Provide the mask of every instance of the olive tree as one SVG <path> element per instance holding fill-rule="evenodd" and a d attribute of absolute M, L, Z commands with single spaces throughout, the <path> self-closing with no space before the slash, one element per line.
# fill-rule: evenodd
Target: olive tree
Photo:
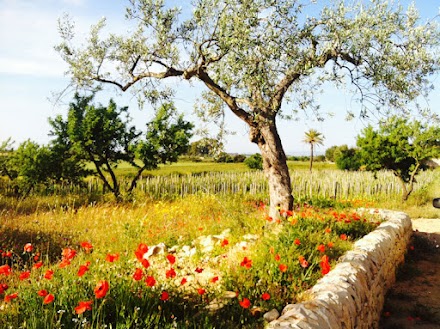
<path fill-rule="evenodd" d="M 67 18 L 61 21 L 59 28 L 62 41 L 56 48 L 69 66 L 69 73 L 73 84 L 81 88 L 99 88 L 106 84 L 115 86 L 123 91 L 131 90 L 144 99 L 155 100 L 162 95 L 169 95 L 167 88 L 160 88 L 161 80 L 173 78 L 200 82 L 206 87 L 204 95 L 212 106 L 204 108 L 207 113 L 217 116 L 226 108 L 247 124 L 250 141 L 257 144 L 263 159 L 263 168 L 269 183 L 270 214 L 275 217 L 278 209 L 293 209 L 293 200 L 291 182 L 285 154 L 277 128 L 277 120 L 287 115 L 284 109 L 311 110 L 319 115 L 319 106 L 314 101 L 314 95 L 325 82 L 352 86 L 362 105 L 361 112 L 366 113 L 369 106 L 374 110 L 384 108 L 402 108 L 429 89 L 428 76 L 439 69 L 438 44 L 440 39 L 438 26 L 432 22 L 422 24 L 414 7 L 410 7 L 407 11 L 391 1 L 373 0 L 368 2 L 335 0 L 324 6 L 321 1 L 303 0 L 199 0 L 184 3 L 183 9 L 172 7 L 163 0 L 128 0 L 126 14 L 128 28 L 121 33 L 105 33 L 105 18 L 93 26 L 86 42 L 78 46 L 74 37 L 74 24 Z"/>
<path fill-rule="evenodd" d="M 415 179 L 425 162 L 440 155 L 440 127 L 437 125 L 429 125 L 416 120 L 407 121 L 403 118 L 394 116 L 380 123 L 378 128 L 376 129 L 370 125 L 362 131 L 362 133 L 357 139 L 357 146 L 361 149 L 358 153 L 361 163 L 364 164 L 366 169 L 374 172 L 384 169 L 391 170 L 398 179 L 402 188 L 402 200 L 406 201 L 413 190 Z"/>

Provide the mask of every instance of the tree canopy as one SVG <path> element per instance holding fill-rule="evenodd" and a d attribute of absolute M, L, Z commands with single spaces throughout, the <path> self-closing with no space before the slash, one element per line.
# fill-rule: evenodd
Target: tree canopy
<path fill-rule="evenodd" d="M 386 120 L 382 121 L 376 130 L 371 125 L 364 129 L 361 134 L 357 139 L 357 145 L 360 149 L 359 154 L 366 169 L 374 172 L 384 169 L 391 170 L 398 179 L 402 186 L 402 199 L 407 200 L 412 191 L 416 176 L 426 161 L 433 158 L 440 156 L 440 127 L 437 125 L 431 125 L 415 120 L 408 121 L 401 117 L 394 116 Z"/>
<path fill-rule="evenodd" d="M 211 106 L 205 110 L 216 117 L 226 108 L 248 125 L 250 141 L 258 145 L 263 159 L 263 167 L 269 183 L 272 216 L 276 216 L 276 209 L 292 209 L 291 183 L 284 150 L 277 130 L 276 119 L 287 112 L 281 109 L 312 110 L 320 118 L 319 105 L 315 103 L 315 94 L 326 81 L 339 85 L 351 85 L 362 105 L 360 114 L 366 114 L 368 109 L 405 110 L 409 102 L 430 91 L 429 76 L 439 70 L 439 55 L 440 30 L 435 22 L 422 23 L 415 8 L 411 7 L 406 11 L 392 1 L 373 0 L 366 3 L 335 0 L 323 6 L 321 2 L 304 0 L 197 0 L 180 9 L 171 6 L 163 0 L 128 0 L 126 15 L 129 32 L 104 36 L 105 18 L 93 26 L 86 42 L 78 47 L 75 43 L 73 23 L 68 19 L 61 22 L 59 31 L 63 40 L 56 48 L 69 66 L 69 73 L 74 85 L 85 88 L 99 88 L 108 83 L 124 91 L 131 89 L 141 98 L 154 102 L 161 96 L 169 96 L 170 92 L 166 85 L 160 85 L 161 80 L 174 77 L 202 82 L 206 87 L 205 98 Z"/>

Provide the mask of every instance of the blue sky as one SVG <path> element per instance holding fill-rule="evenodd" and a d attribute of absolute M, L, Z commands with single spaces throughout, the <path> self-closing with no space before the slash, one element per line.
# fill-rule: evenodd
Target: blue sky
<path fill-rule="evenodd" d="M 103 16 L 107 17 L 108 24 L 112 26 L 112 30 L 124 31 L 123 12 L 126 0 L 0 0 L 0 142 L 10 137 L 16 142 L 15 146 L 27 139 L 43 144 L 49 141 L 48 133 L 50 129 L 47 119 L 58 114 L 65 114 L 70 98 L 64 98 L 63 102 L 56 105 L 51 101 L 52 93 L 62 91 L 68 84 L 69 80 L 63 74 L 68 68 L 53 48 L 60 41 L 57 30 L 57 19 L 68 12 L 74 19 L 78 33 L 87 33 L 90 26 Z M 358 119 L 348 122 L 344 120 L 346 110 L 356 108 L 351 95 L 328 87 L 324 94 L 319 97 L 324 112 L 333 112 L 336 116 L 323 122 L 316 122 L 309 118 L 298 121 L 279 122 L 279 130 L 286 153 L 291 154 L 308 153 L 308 146 L 301 142 L 306 131 L 312 128 L 322 132 L 326 141 L 317 151 L 323 153 L 329 146 L 347 144 L 354 147 L 356 137 L 367 123 Z M 228 138 L 226 148 L 227 152 L 250 153 L 258 152 L 258 148 L 248 140 L 246 125 L 228 113 L 227 119 L 230 130 L 236 131 L 235 135 Z M 111 94 L 119 106 L 130 106 L 132 115 L 139 127 L 151 118 L 151 112 L 138 110 L 135 100 L 129 95 L 120 96 Z M 176 97 L 176 106 L 187 113 L 192 112 L 192 105 L 199 89 L 182 86 Z M 415 4 L 423 18 L 431 18 L 439 14 L 440 0 L 416 0 Z M 440 114 L 440 77 L 435 77 L 434 82 L 436 89 L 431 96 L 430 105 Z M 107 103 L 107 95 L 102 95 L 101 103 Z M 411 1 L 400 1 L 405 6 Z"/>

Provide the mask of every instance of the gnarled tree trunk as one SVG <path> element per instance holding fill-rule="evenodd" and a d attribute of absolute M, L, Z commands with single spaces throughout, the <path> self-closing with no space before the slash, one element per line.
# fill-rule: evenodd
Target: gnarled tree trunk
<path fill-rule="evenodd" d="M 293 209 L 293 200 L 290 176 L 287 164 L 287 159 L 282 146 L 281 140 L 275 125 L 275 120 L 266 123 L 265 126 L 251 127 L 250 134 L 251 141 L 257 144 L 261 152 L 263 160 L 263 169 L 269 185 L 270 206 L 269 215 L 274 219 L 280 215 L 280 211 L 285 210 L 285 211 Z"/>

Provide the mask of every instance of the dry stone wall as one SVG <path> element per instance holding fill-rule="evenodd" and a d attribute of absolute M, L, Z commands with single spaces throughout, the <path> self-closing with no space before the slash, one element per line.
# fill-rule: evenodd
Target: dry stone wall
<path fill-rule="evenodd" d="M 287 305 L 282 312 L 281 316 L 267 325 L 268 329 L 282 328 L 313 329 L 328 329 L 349 328 L 364 329 L 378 328 L 380 316 L 383 306 L 386 292 L 393 285 L 397 268 L 403 261 L 412 233 L 411 219 L 405 213 L 382 210 L 378 213 L 386 220 L 376 230 L 356 242 L 353 249 L 344 255 L 334 269 L 321 279 L 308 293 L 306 302 Z"/>

